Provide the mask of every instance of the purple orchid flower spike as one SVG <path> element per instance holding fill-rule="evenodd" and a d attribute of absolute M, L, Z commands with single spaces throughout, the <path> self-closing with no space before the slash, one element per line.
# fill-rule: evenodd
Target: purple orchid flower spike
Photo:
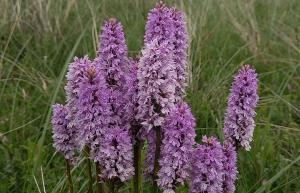
<path fill-rule="evenodd" d="M 256 114 L 255 110 L 258 100 L 257 87 L 258 83 L 257 76 L 254 69 L 252 69 L 249 65 L 245 65 L 240 69 L 238 73 L 234 78 L 230 92 L 228 100 L 228 104 L 225 116 L 223 132 L 226 140 L 228 140 L 232 143 L 237 147 L 242 147 L 248 151 L 250 150 L 250 143 L 252 140 L 255 123 L 254 118 Z"/>

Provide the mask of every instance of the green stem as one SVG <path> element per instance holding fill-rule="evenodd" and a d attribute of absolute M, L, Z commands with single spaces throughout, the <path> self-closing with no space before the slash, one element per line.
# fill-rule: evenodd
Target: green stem
<path fill-rule="evenodd" d="M 90 151 L 89 147 L 86 146 L 84 152 L 86 160 L 86 171 L 89 179 L 88 190 L 89 193 L 93 193 L 93 179 L 92 174 L 91 163 L 89 157 Z"/>
<path fill-rule="evenodd" d="M 66 174 L 68 182 L 69 192 L 70 193 L 74 193 L 73 184 L 71 174 L 70 164 L 68 159 L 65 159 L 66 163 Z"/>
<path fill-rule="evenodd" d="M 101 170 L 100 164 L 97 162 L 96 165 L 96 173 L 97 189 L 98 193 L 105 193 L 104 184 L 102 183 L 100 178 Z"/>
<path fill-rule="evenodd" d="M 115 193 L 115 190 L 116 192 L 114 181 L 112 184 L 111 193 Z"/>
<path fill-rule="evenodd" d="M 118 192 L 118 188 L 117 188 L 115 183 L 116 183 L 114 179 L 113 179 L 109 181 L 109 193 L 117 193 Z"/>
<path fill-rule="evenodd" d="M 141 140 L 137 139 L 136 138 L 136 143 L 134 145 L 134 165 L 135 169 L 134 182 L 134 193 L 142 193 L 142 159 L 142 150 L 143 142 Z"/>
<path fill-rule="evenodd" d="M 157 127 L 155 128 L 156 136 L 156 145 L 154 162 L 153 177 L 153 193 L 159 193 L 159 189 L 156 182 L 157 178 L 157 174 L 159 169 L 159 160 L 161 149 L 161 142 L 162 138 L 161 127 Z"/>

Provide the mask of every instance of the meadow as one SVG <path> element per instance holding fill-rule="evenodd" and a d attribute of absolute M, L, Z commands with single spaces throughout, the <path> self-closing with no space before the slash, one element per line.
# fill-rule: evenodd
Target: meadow
<path fill-rule="evenodd" d="M 174 5 L 185 12 L 189 34 L 189 49 L 188 80 L 189 84 L 186 99 L 191 106 L 194 115 L 197 120 L 197 141 L 203 135 L 214 135 L 222 138 L 221 132 L 228 93 L 233 76 L 242 64 L 251 64 L 257 71 L 259 78 L 259 94 L 260 98 L 257 109 L 256 124 L 251 152 L 239 151 L 238 168 L 237 193 L 271 193 L 296 193 L 300 191 L 300 0 L 249 0 L 245 1 L 235 0 L 198 0 L 174 1 L 168 0 L 167 5 Z M 55 0 L 0 0 L 0 192 L 49 193 L 67 192 L 63 158 L 52 147 L 51 129 L 50 120 L 52 103 L 65 101 L 64 94 L 65 76 L 68 65 L 74 56 L 82 56 L 87 53 L 90 57 L 95 57 L 100 26 L 104 20 L 113 17 L 118 19 L 123 23 L 130 56 L 138 55 L 143 45 L 144 27 L 148 11 L 155 5 L 155 0 Z M 87 183 L 84 173 L 84 167 L 81 160 L 72 171 L 76 192 L 85 192 Z M 123 188 L 121 192 L 130 192 L 130 185 Z M 144 192 L 150 192 L 146 183 Z M 186 192 L 185 186 L 177 192 Z"/>

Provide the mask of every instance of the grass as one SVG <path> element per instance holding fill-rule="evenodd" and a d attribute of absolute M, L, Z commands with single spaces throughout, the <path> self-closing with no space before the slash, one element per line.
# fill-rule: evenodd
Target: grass
<path fill-rule="evenodd" d="M 264 192 L 300 192 L 300 164 L 299 160 L 300 150 L 300 11 L 300 2 L 296 0 L 252 0 L 246 1 L 198 0 L 178 1 L 168 1 L 185 11 L 190 36 L 189 61 L 189 84 L 187 99 L 197 120 L 197 129 L 198 137 L 205 134 L 221 136 L 223 116 L 232 77 L 242 63 L 250 63 L 256 68 L 259 75 L 260 84 L 259 89 L 260 101 L 257 109 L 256 126 L 251 152 L 239 152 L 239 177 L 237 184 L 237 193 Z M 144 29 L 147 12 L 154 6 L 155 1 L 130 0 L 126 1 L 110 0 L 55 1 L 45 0 L 1 0 L 0 5 L 0 154 L 0 192 L 50 192 L 54 193 L 66 192 L 66 180 L 64 176 L 64 162 L 61 156 L 55 153 L 51 139 L 51 128 L 49 124 L 50 105 L 55 102 L 64 102 L 65 71 L 68 64 L 74 56 L 88 55 L 94 58 L 99 28 L 104 19 L 115 17 L 121 20 L 124 27 L 130 56 L 137 55 L 142 46 Z M 73 170 L 73 176 L 77 192 L 84 192 L 87 183 L 83 173 L 82 161 Z M 130 192 L 130 187 L 124 187 L 123 192 Z M 150 192 L 146 183 L 144 192 Z M 184 187 L 177 192 L 186 192 Z"/>

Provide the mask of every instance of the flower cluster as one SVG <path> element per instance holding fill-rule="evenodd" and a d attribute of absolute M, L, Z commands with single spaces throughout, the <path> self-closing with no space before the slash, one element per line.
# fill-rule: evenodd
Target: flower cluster
<path fill-rule="evenodd" d="M 99 37 L 100 43 L 97 52 L 98 56 L 96 57 L 95 61 L 99 66 L 105 73 L 105 77 L 108 87 L 112 90 L 117 90 L 120 92 L 123 88 L 124 83 L 126 78 L 126 74 L 129 69 L 129 62 L 127 56 L 127 47 L 123 30 L 123 28 L 120 22 L 113 18 L 105 21 L 101 29 L 101 32 Z"/>
<path fill-rule="evenodd" d="M 175 105 L 175 87 L 176 79 L 175 81 L 176 73 L 172 57 L 173 55 L 169 48 L 169 45 L 165 42 L 159 43 L 156 39 L 149 44 L 147 44 L 142 53 L 138 66 L 137 78 L 138 80 L 138 109 L 137 118 L 143 127 L 139 134 L 142 138 L 146 137 L 148 141 L 147 154 L 145 161 L 145 173 L 147 176 L 151 176 L 154 168 L 156 143 L 156 130 L 163 125 L 165 117 Z"/>
<path fill-rule="evenodd" d="M 177 145 L 168 143 L 169 138 L 172 132 L 180 133 L 182 129 L 188 131 L 193 128 L 187 124 L 193 122 L 187 114 L 189 113 L 178 114 L 180 103 L 183 103 L 183 97 L 185 85 L 185 69 L 187 53 L 187 34 L 183 17 L 183 13 L 160 2 L 156 7 L 149 12 L 147 20 L 144 38 L 144 48 L 139 62 L 137 75 L 138 81 L 138 111 L 137 118 L 141 123 L 143 128 L 140 134 L 142 138 L 146 136 L 148 144 L 145 161 L 145 176 L 157 178 L 157 183 L 165 192 L 170 191 L 175 191 L 177 185 L 182 184 L 187 177 L 187 168 L 183 167 L 186 163 L 188 154 L 192 147 L 187 144 L 194 140 L 194 136 L 187 140 L 183 139 L 182 144 Z M 182 124 L 183 128 L 173 128 L 171 119 L 177 116 L 182 116 L 178 124 Z M 159 161 L 160 168 L 156 177 L 154 166 Z M 160 135 L 162 144 L 158 147 L 157 139 L 157 135 Z M 176 154 L 182 156 L 182 159 L 174 162 Z M 158 151 L 159 156 L 155 158 L 156 151 Z M 174 140 L 182 140 L 175 137 Z M 185 109 L 184 104 L 181 108 Z M 173 113 L 169 114 L 174 108 Z M 189 147 L 183 151 L 188 145 Z M 168 161 L 168 165 L 164 164 Z"/>
<path fill-rule="evenodd" d="M 105 135 L 102 140 L 102 141 L 95 158 L 101 165 L 101 175 L 102 179 L 118 179 L 122 182 L 129 180 L 132 175 L 134 174 L 133 161 L 132 147 L 131 140 L 127 131 L 122 128 L 114 127 L 116 128 L 108 128 L 105 133 Z"/>
<path fill-rule="evenodd" d="M 133 59 L 130 58 L 129 61 L 129 69 L 126 75 L 126 81 L 124 87 L 124 98 L 126 99 L 126 103 L 123 103 L 122 109 L 124 109 L 123 115 L 124 113 L 124 119 L 132 125 L 132 124 L 136 124 L 137 106 L 137 101 L 138 85 L 137 74 L 138 64 L 138 60 L 137 58 Z"/>
<path fill-rule="evenodd" d="M 136 62 L 127 58 L 127 48 L 123 31 L 122 26 L 116 19 L 110 19 L 104 23 L 101 30 L 99 47 L 97 52 L 97 56 L 94 60 L 90 60 L 86 55 L 84 58 L 76 58 L 69 66 L 67 77 L 67 84 L 65 88 L 67 98 L 66 103 L 65 119 L 69 120 L 66 124 L 64 132 L 77 132 L 72 137 L 65 140 L 76 141 L 75 145 L 81 150 L 85 145 L 91 150 L 90 158 L 94 161 L 99 163 L 102 169 L 100 174 L 103 180 L 113 179 L 117 178 L 122 182 L 130 178 L 133 174 L 133 159 L 131 139 L 129 132 L 131 122 L 134 120 L 137 87 L 137 77 Z M 58 127 L 53 121 L 55 144 L 60 142 L 57 137 L 63 132 L 63 129 L 54 129 Z M 57 119 L 55 114 L 53 120 Z M 59 151 L 63 151 L 60 147 Z"/>
<path fill-rule="evenodd" d="M 77 104 L 78 100 L 79 85 L 82 80 L 84 76 L 84 72 L 91 62 L 87 55 L 82 58 L 75 57 L 73 61 L 68 67 L 68 71 L 66 76 L 67 80 L 67 83 L 65 87 L 66 97 L 66 107 L 68 112 L 67 114 L 67 118 L 69 121 L 68 126 L 68 130 L 72 130 L 76 135 L 76 139 L 78 136 L 77 137 L 79 130 L 77 126 L 78 126 L 77 119 L 75 115 L 78 110 Z M 79 146 L 80 143 L 76 145 Z"/>
<path fill-rule="evenodd" d="M 80 128 L 78 132 L 78 140 L 82 149 L 85 145 L 91 148 L 92 152 L 96 151 L 99 145 L 98 143 L 96 144 L 95 142 L 98 137 L 102 138 L 103 134 L 107 127 L 109 123 L 108 121 L 111 114 L 111 110 L 109 104 L 109 94 L 107 89 L 105 86 L 105 81 L 100 69 L 92 63 L 89 63 L 86 68 L 83 74 L 83 77 L 79 85 L 78 94 L 77 110 L 76 114 L 77 122 L 77 128 Z"/>
<path fill-rule="evenodd" d="M 174 29 L 175 27 L 174 36 L 175 36 L 173 44 L 174 44 L 174 58 L 176 66 L 177 75 L 178 83 L 179 81 L 179 86 L 177 89 L 177 93 L 183 93 L 185 92 L 186 80 L 187 72 L 186 74 L 187 55 L 188 43 L 188 39 L 185 21 L 184 22 L 184 17 L 183 12 L 179 11 L 180 10 L 175 10 L 173 15 Z"/>
<path fill-rule="evenodd" d="M 94 62 L 103 70 L 107 86 L 109 90 L 109 98 L 111 106 L 113 110 L 113 114 L 111 120 L 114 124 L 121 125 L 127 129 L 129 129 L 129 124 L 132 119 L 134 111 L 134 101 L 132 100 L 135 96 L 135 86 L 136 74 L 133 67 L 134 63 L 133 61 L 128 59 L 127 54 L 127 47 L 123 30 L 121 23 L 113 18 L 105 21 L 102 27 L 99 39 L 100 39 L 99 46 L 97 52 L 98 56 L 96 58 Z"/>
<path fill-rule="evenodd" d="M 220 193 L 224 191 L 222 186 L 223 182 L 224 168 L 223 163 L 224 155 L 223 151 L 222 146 L 215 137 L 209 137 L 203 136 L 202 140 L 203 144 L 199 144 L 194 153 L 191 162 L 191 174 L 190 193 L 198 193 L 202 192 L 213 193 Z"/>
<path fill-rule="evenodd" d="M 159 43 L 164 41 L 168 42 L 169 46 L 173 53 L 174 67 L 175 65 L 177 75 L 176 80 L 177 80 L 176 91 L 177 95 L 181 96 L 184 92 L 186 75 L 187 47 L 187 40 L 188 42 L 186 26 L 184 19 L 184 16 L 182 12 L 172 7 L 168 7 L 161 2 L 149 12 L 146 27 L 144 39 L 145 44 L 148 44 L 155 39 L 157 39 Z"/>
<path fill-rule="evenodd" d="M 168 44 L 163 42 L 159 43 L 156 39 L 150 43 L 146 45 L 145 49 L 142 51 L 142 55 L 139 62 L 138 67 L 137 77 L 138 81 L 138 112 L 137 117 L 141 122 L 147 134 L 150 130 L 155 127 L 161 126 L 164 120 L 165 115 L 169 113 L 174 106 L 175 100 L 175 83 L 176 73 L 173 62 L 172 57 L 173 55 L 169 48 Z"/>
<path fill-rule="evenodd" d="M 65 87 L 66 96 L 66 100 L 68 108 L 73 112 L 76 112 L 77 110 L 77 105 L 76 105 L 78 98 L 78 94 L 79 84 L 81 81 L 84 75 L 84 72 L 86 68 L 91 62 L 87 55 L 82 58 L 75 57 L 73 62 L 68 66 L 67 79 L 67 83 Z"/>
<path fill-rule="evenodd" d="M 231 88 L 230 93 L 228 100 L 228 105 L 225 116 L 223 132 L 226 140 L 228 140 L 236 146 L 240 146 L 244 148 L 248 151 L 250 150 L 250 142 L 252 141 L 254 126 L 255 128 L 254 116 L 256 115 L 255 110 L 257 103 L 258 99 L 257 90 L 257 86 L 258 82 L 256 73 L 249 65 L 245 65 L 240 69 L 238 73 L 235 77 Z"/>
<path fill-rule="evenodd" d="M 156 7 L 151 10 L 148 14 L 147 21 L 145 29 L 144 42 L 146 44 L 150 43 L 154 39 L 158 39 L 159 42 L 164 41 L 168 41 L 172 46 L 175 37 L 174 36 L 175 28 L 173 19 L 173 15 L 175 10 L 174 8 L 170 8 L 161 2 L 156 5 Z"/>
<path fill-rule="evenodd" d="M 136 76 L 134 69 L 131 65 L 134 65 L 132 61 L 127 58 L 127 48 L 124 35 L 123 28 L 120 22 L 115 19 L 111 19 L 104 22 L 100 36 L 100 45 L 98 49 L 98 55 L 94 62 L 96 66 L 100 68 L 103 73 L 104 81 L 108 91 L 108 97 L 109 113 L 106 114 L 107 128 L 103 130 L 101 138 L 95 140 L 96 145 L 100 144 L 96 152 L 94 161 L 100 163 L 102 170 L 101 176 L 104 180 L 109 179 L 117 178 L 122 182 L 129 179 L 133 174 L 133 157 L 131 141 L 131 137 L 129 131 L 134 111 L 133 105 L 134 105 L 135 80 Z"/>
<path fill-rule="evenodd" d="M 186 103 L 182 103 L 177 105 L 169 114 L 166 118 L 164 123 L 162 127 L 163 133 L 163 138 L 161 146 L 161 156 L 159 160 L 160 168 L 158 172 L 158 185 L 163 189 L 165 193 L 175 193 L 176 185 L 183 185 L 185 181 L 189 176 L 189 159 L 193 150 L 193 146 L 195 143 L 194 139 L 196 135 L 194 130 L 195 124 L 195 120 L 187 104 Z"/>
<path fill-rule="evenodd" d="M 223 186 L 224 192 L 229 193 L 234 193 L 235 191 L 235 182 L 237 178 L 237 160 L 237 155 L 235 148 L 230 142 L 226 141 L 223 144 L 224 157 L 223 161 L 224 167 L 224 179 Z"/>
<path fill-rule="evenodd" d="M 122 74 L 121 69 L 117 69 L 121 66 L 124 66 L 123 62 L 125 62 L 123 60 L 127 58 L 127 46 L 125 41 L 125 37 L 121 23 L 116 19 L 112 18 L 104 22 L 103 26 L 102 24 L 101 32 L 99 38 L 100 43 L 98 45 L 97 56 L 101 58 L 102 59 L 104 63 L 102 64 L 104 69 L 108 70 L 111 66 L 116 68 L 114 70 L 119 71 L 117 72 Z M 107 73 L 111 73 L 113 71 L 107 71 Z M 119 56 L 116 59 L 115 56 Z M 113 77 L 116 78 L 118 77 Z"/>
<path fill-rule="evenodd" d="M 73 160 L 74 152 L 76 145 L 74 136 L 74 132 L 67 127 L 69 120 L 68 121 L 67 116 L 68 112 L 67 109 L 64 105 L 58 104 L 56 104 L 52 106 L 53 115 L 52 116 L 51 123 L 53 127 L 53 136 L 54 146 L 58 152 L 62 153 L 67 160 Z"/>
<path fill-rule="evenodd" d="M 145 165 L 144 174 L 146 178 L 147 179 L 151 179 L 149 178 L 153 177 L 154 165 L 155 158 L 156 142 L 156 134 L 154 130 L 152 130 L 148 133 L 147 138 L 147 146 L 145 159 L 144 164 Z"/>
<path fill-rule="evenodd" d="M 51 121 L 53 128 L 53 139 L 56 150 L 62 153 L 67 160 L 73 160 L 76 149 L 81 150 L 86 146 L 90 151 L 89 158 L 97 164 L 98 182 L 120 183 L 129 180 L 134 174 L 135 170 L 142 171 L 139 167 L 140 157 L 133 159 L 133 148 L 135 156 L 139 155 L 141 142 L 146 139 L 147 148 L 144 171 L 147 176 L 152 178 L 155 185 L 166 193 L 175 193 L 177 187 L 189 181 L 190 187 L 190 193 L 204 192 L 209 193 L 234 193 L 237 176 L 237 156 L 236 149 L 241 146 L 249 151 L 253 135 L 255 111 L 258 99 L 257 90 L 257 76 L 254 70 L 248 65 L 243 66 L 235 77 L 231 89 L 224 121 L 223 131 L 225 138 L 223 145 L 214 137 L 203 136 L 201 144 L 195 144 L 195 120 L 188 105 L 184 100 L 186 81 L 187 45 L 188 38 L 183 13 L 173 7 L 168 7 L 162 3 L 158 3 L 156 7 L 150 11 L 148 15 L 144 40 L 144 46 L 140 58 L 136 59 L 129 58 L 122 25 L 115 19 L 106 20 L 101 29 L 96 58 L 90 59 L 86 56 L 79 58 L 75 57 L 74 61 L 69 65 L 65 89 L 66 95 L 66 105 L 53 104 L 53 115 Z M 140 189 L 138 184 L 135 189 Z M 140 176 L 137 172 L 136 178 Z"/>
<path fill-rule="evenodd" d="M 220 193 L 224 192 L 229 193 L 233 193 L 235 190 L 235 181 L 237 177 L 236 157 L 236 153 L 235 148 L 232 144 L 227 141 L 224 142 L 223 146 L 219 143 L 215 137 L 209 137 L 203 136 L 201 145 L 200 143 L 194 151 L 191 162 L 191 172 L 190 193 L 197 193 L 201 192 L 214 193 Z"/>

